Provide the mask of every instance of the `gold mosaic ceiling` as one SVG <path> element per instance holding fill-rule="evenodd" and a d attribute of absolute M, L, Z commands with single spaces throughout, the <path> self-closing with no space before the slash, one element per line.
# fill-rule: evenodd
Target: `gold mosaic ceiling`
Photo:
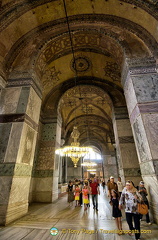
<path fill-rule="evenodd" d="M 122 64 L 126 57 L 131 58 L 144 58 L 153 56 L 157 58 L 158 25 L 157 21 L 158 17 L 158 11 L 157 1 L 153 0 L 138 0 L 140 1 L 124 0 L 65 0 L 74 53 L 76 63 L 74 66 L 74 59 L 72 53 L 72 49 L 64 7 L 64 0 L 34 0 L 30 1 L 22 0 L 1 0 L 0 11 L 0 76 L 6 81 L 15 73 L 28 73 L 36 79 L 36 83 L 42 90 L 42 106 L 43 118 L 50 118 L 55 116 L 57 112 L 57 106 L 62 116 L 63 124 L 62 135 L 67 139 L 72 129 L 75 120 L 74 113 L 76 111 L 78 126 L 81 133 L 80 141 L 84 143 L 87 125 L 83 117 L 87 116 L 89 120 L 88 127 L 94 143 L 102 145 L 105 142 L 109 142 L 109 138 L 113 139 L 112 120 L 112 111 L 113 107 L 125 106 L 125 102 L 121 82 L 121 78 Z M 74 92 L 76 97 L 67 97 Z M 74 77 L 76 77 L 76 82 L 74 85 Z M 79 95 L 84 95 L 80 100 Z"/>

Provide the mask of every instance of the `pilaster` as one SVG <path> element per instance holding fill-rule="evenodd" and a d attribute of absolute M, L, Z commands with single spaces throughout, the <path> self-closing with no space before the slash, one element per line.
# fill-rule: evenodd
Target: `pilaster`
<path fill-rule="evenodd" d="M 128 109 L 131 124 L 136 145 L 142 176 L 145 182 L 146 186 L 150 192 L 150 197 L 152 200 L 152 208 L 154 213 L 154 217 L 157 223 L 158 221 L 158 204 L 157 202 L 158 194 L 156 194 L 155 188 L 158 188 L 158 153 L 157 149 L 158 135 L 158 78 L 157 67 L 156 62 L 154 58 L 150 58 L 146 59 L 127 59 L 123 68 L 126 69 L 126 74 L 124 74 L 124 91 Z"/>
<path fill-rule="evenodd" d="M 0 224 L 4 225 L 22 216 L 27 213 L 28 207 L 28 199 L 32 169 L 37 135 L 38 127 L 39 116 L 41 104 L 41 100 L 39 96 L 35 91 L 33 87 L 28 84 L 27 86 L 17 86 L 15 83 L 14 86 L 8 86 L 1 90 L 0 101 L 0 133 L 1 137 L 0 146 L 0 186 L 3 193 L 0 197 Z"/>

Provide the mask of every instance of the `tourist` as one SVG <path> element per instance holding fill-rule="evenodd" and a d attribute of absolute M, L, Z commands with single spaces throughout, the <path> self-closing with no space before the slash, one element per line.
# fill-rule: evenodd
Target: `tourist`
<path fill-rule="evenodd" d="M 87 210 L 87 206 L 89 205 L 88 193 L 89 194 L 88 186 L 89 185 L 85 184 L 82 190 L 83 197 L 84 209 L 85 210 Z"/>
<path fill-rule="evenodd" d="M 108 197 L 112 198 L 111 197 L 111 190 L 113 189 L 117 192 L 118 192 L 118 188 L 117 183 L 114 182 L 114 177 L 112 176 L 111 175 L 110 180 L 107 184 L 108 190 Z"/>
<path fill-rule="evenodd" d="M 76 203 L 75 207 L 79 206 L 80 194 L 80 188 L 78 184 L 76 184 L 74 192 L 75 192 L 75 199 Z"/>
<path fill-rule="evenodd" d="M 122 205 L 126 204 L 125 205 L 126 220 L 127 222 L 130 230 L 129 235 L 132 235 L 132 230 L 136 230 L 135 235 L 135 239 L 140 240 L 140 215 L 141 214 L 137 213 L 137 202 L 142 200 L 142 198 L 138 191 L 134 186 L 133 182 L 129 180 L 126 183 L 126 185 L 122 192 L 119 203 L 119 208 L 121 211 Z M 132 220 L 134 220 L 134 226 L 133 228 L 133 224 Z"/>
<path fill-rule="evenodd" d="M 100 194 L 99 185 L 97 182 L 95 182 L 94 178 L 92 178 L 92 182 L 90 184 L 90 191 L 92 196 L 93 208 L 94 210 L 95 208 L 97 212 L 98 210 L 98 194 Z"/>
<path fill-rule="evenodd" d="M 68 196 L 68 200 L 69 206 L 72 206 L 73 205 L 74 197 L 73 185 L 71 180 L 70 180 L 67 188 Z"/>
<path fill-rule="evenodd" d="M 144 182 L 142 181 L 141 180 L 138 187 L 138 191 L 142 197 L 142 199 L 144 202 L 148 207 L 149 210 L 149 203 L 147 197 L 148 193 L 147 195 L 147 191 L 145 187 L 144 186 Z M 149 216 L 149 213 L 147 213 L 146 216 L 146 224 L 147 222 L 150 226 L 151 224 Z M 142 220 L 143 215 L 140 214 L 140 220 Z"/>
<path fill-rule="evenodd" d="M 121 196 L 123 188 L 124 188 L 123 184 L 121 180 L 121 177 L 118 177 L 117 185 L 118 187 L 119 196 Z"/>
<path fill-rule="evenodd" d="M 121 219 L 122 215 L 121 210 L 119 208 L 119 197 L 118 192 L 116 192 L 113 188 L 111 191 L 111 199 L 110 203 L 112 206 L 112 217 L 114 217 L 116 222 L 116 225 L 118 229 L 119 230 L 121 231 L 117 234 L 122 234 L 122 223 Z"/>
<path fill-rule="evenodd" d="M 102 182 L 103 192 L 107 192 L 105 190 L 105 184 L 106 186 L 105 181 L 103 178 Z"/>

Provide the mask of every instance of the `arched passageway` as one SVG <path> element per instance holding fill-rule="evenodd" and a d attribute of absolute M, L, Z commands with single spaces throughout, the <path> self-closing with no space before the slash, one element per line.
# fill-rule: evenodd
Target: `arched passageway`
<path fill-rule="evenodd" d="M 137 185 L 140 179 L 144 179 L 149 194 L 154 220 L 158 221 L 157 203 L 158 169 L 158 153 L 157 148 L 158 136 L 157 111 L 158 107 L 157 70 L 157 42 L 158 38 L 157 31 L 157 5 L 156 1 L 98 0 L 100 1 L 82 0 L 51 1 L 35 0 L 30 2 L 23 0 L 18 1 L 2 0 L 0 4 L 0 89 L 0 131 L 1 135 L 0 148 L 0 179 L 1 193 L 0 198 L 2 210 L 0 216 L 0 224 L 5 225 L 27 213 L 29 202 L 52 202 L 58 198 L 58 183 L 67 181 L 66 173 L 67 167 L 67 161 L 61 159 L 55 155 L 55 149 L 61 146 L 64 140 L 66 145 L 71 142 L 70 134 L 75 124 L 80 132 L 79 140 L 81 145 L 89 143 L 100 150 L 103 158 L 104 175 L 107 179 L 110 175 L 121 176 L 123 180 L 131 178 Z M 70 165 L 70 176 L 81 176 L 80 165 L 75 173 Z"/>

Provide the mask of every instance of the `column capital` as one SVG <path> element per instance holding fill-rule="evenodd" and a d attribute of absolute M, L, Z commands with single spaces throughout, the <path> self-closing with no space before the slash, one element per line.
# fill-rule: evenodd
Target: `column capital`
<path fill-rule="evenodd" d="M 128 82 L 129 77 L 132 76 L 140 75 L 145 74 L 157 74 L 158 72 L 158 67 L 156 61 L 153 57 L 149 58 L 126 58 L 123 65 L 122 76 L 122 85 L 124 86 L 126 82 Z"/>

